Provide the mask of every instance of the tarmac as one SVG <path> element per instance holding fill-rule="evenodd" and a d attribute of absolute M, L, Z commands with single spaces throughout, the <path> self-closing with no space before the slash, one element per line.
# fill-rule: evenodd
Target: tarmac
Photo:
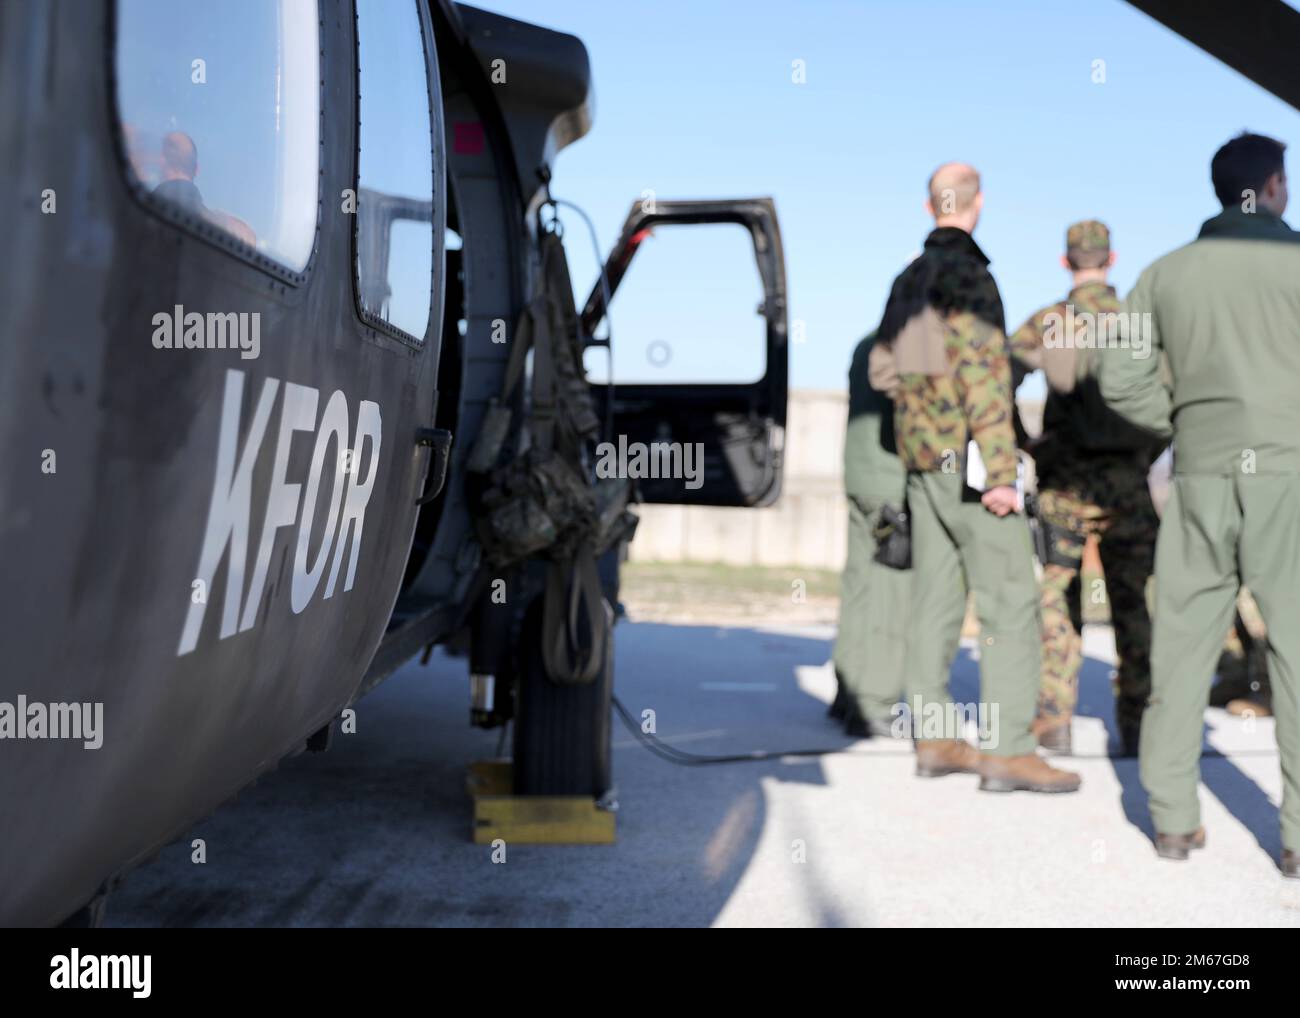
<path fill-rule="evenodd" d="M 1271 719 L 1240 719 L 1207 707 L 1201 799 L 1209 846 L 1182 864 L 1157 859 L 1135 760 L 1114 758 L 1109 677 L 1114 648 L 1108 628 L 1087 627 L 1075 758 L 1060 762 L 1084 775 L 1079 794 L 1047 796 L 979 793 L 974 775 L 918 780 L 909 743 L 893 739 L 849 740 L 825 716 L 835 683 L 828 662 L 834 629 L 822 625 L 719 627 L 623 622 L 617 633 L 616 694 L 638 720 L 652 710 L 657 737 L 678 750 L 702 755 L 831 748 L 831 755 L 700 766 L 671 765 L 646 751 L 616 717 L 613 754 L 619 806 L 616 846 L 505 846 L 505 856 L 471 842 L 466 765 L 498 755 L 499 734 L 469 728 L 465 662 L 437 652 L 426 667 L 412 661 L 357 705 L 357 733 L 336 736 L 330 752 L 293 757 L 130 877 L 108 901 L 109 926 L 1126 926 L 1143 927 L 1300 926 L 1300 884 L 1277 871 L 1279 766 Z M 978 701 L 978 674 L 967 645 L 952 669 L 955 699 Z M 206 862 L 194 863 L 193 839 L 202 839 Z"/>

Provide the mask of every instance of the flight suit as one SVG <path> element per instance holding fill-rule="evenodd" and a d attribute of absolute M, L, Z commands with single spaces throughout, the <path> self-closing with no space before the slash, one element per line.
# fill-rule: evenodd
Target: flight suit
<path fill-rule="evenodd" d="M 1105 400 L 1127 419 L 1175 442 L 1173 482 L 1157 542 L 1151 699 L 1141 731 L 1140 771 L 1158 833 L 1179 836 L 1199 827 L 1198 767 L 1207 694 L 1242 582 L 1249 586 L 1268 630 L 1268 663 L 1283 781 L 1281 836 L 1287 850 L 1300 852 L 1300 626 L 1300 472 L 1300 236 L 1264 209 L 1250 214 L 1234 207 L 1205 223 L 1196 241 L 1163 257 L 1144 271 L 1126 302 L 1129 347 L 1106 350 L 1100 360 L 1100 388 Z"/>
<path fill-rule="evenodd" d="M 939 293 L 922 277 L 932 304 L 919 314 L 903 292 L 906 273 L 897 280 L 889 303 L 902 302 L 907 323 L 888 347 L 878 342 L 871 352 L 871 384 L 894 397 L 896 445 L 908 475 L 908 497 L 913 539 L 913 589 L 907 639 L 907 701 L 914 708 L 952 702 L 948 690 L 949 671 L 959 643 L 969 589 L 980 623 L 982 701 L 999 712 L 992 739 L 981 742 L 986 755 L 1020 758 L 1035 751 L 1031 727 L 1041 669 L 1038 598 L 1028 526 L 1019 513 L 998 517 L 986 509 L 964 482 L 967 440 L 976 442 L 986 471 L 986 487 L 1017 483 L 1015 413 L 1006 340 L 998 320 L 1002 309 L 984 257 L 972 239 L 951 238 L 956 231 L 939 229 L 927 241 L 927 254 L 935 240 L 970 253 L 953 262 L 937 251 L 938 263 L 930 277 L 950 286 L 965 273 L 984 276 L 993 290 L 984 296 Z M 881 335 L 892 312 L 888 305 Z"/>
<path fill-rule="evenodd" d="M 893 407 L 890 399 L 870 386 L 868 365 L 870 349 L 875 340 L 874 332 L 856 346 L 849 371 L 849 403 L 844 455 L 845 485 L 849 508 L 847 559 L 842 577 L 839 625 L 834 651 L 834 665 L 861 717 L 880 735 L 890 731 L 894 707 L 902 696 L 904 685 L 906 622 L 911 591 L 911 571 L 889 567 L 874 560 L 877 544 L 875 534 L 885 504 L 901 510 L 905 502 L 906 473 L 893 446 Z"/>
<path fill-rule="evenodd" d="M 1271 716 L 1271 690 L 1267 670 L 1267 632 L 1253 598 L 1244 585 L 1238 596 L 1234 622 L 1229 632 L 1217 666 L 1218 681 L 1210 690 L 1209 705 L 1223 708 L 1236 715 Z"/>
<path fill-rule="evenodd" d="M 1149 660 L 1151 625 L 1145 588 L 1153 572 L 1158 521 L 1146 479 L 1156 448 L 1151 439 L 1124 429 L 1135 442 L 1106 439 L 1105 407 L 1088 399 L 1089 373 L 1095 361 L 1087 347 L 1069 350 L 1047 343 L 1062 321 L 1090 322 L 1092 329 L 1078 334 L 1088 341 L 1106 335 L 1097 322 L 1114 321 L 1121 308 L 1113 288 L 1098 280 L 1075 287 L 1065 300 L 1034 313 L 1009 339 L 1011 354 L 1022 370 L 1035 370 L 1059 356 L 1069 358 L 1059 371 L 1049 371 L 1043 434 L 1032 450 L 1037 464 L 1039 519 L 1048 535 L 1048 552 L 1041 581 L 1043 669 L 1037 714 L 1044 719 L 1070 718 L 1077 704 L 1078 677 L 1082 659 L 1082 596 L 1079 571 L 1087 538 L 1097 535 L 1117 650 L 1116 715 L 1121 733 L 1135 733 L 1150 691 Z M 1071 226 L 1071 239 L 1076 228 L 1102 225 L 1092 222 Z M 1102 250 L 1110 250 L 1107 231 Z M 1139 448 L 1113 448 L 1128 443 Z"/>

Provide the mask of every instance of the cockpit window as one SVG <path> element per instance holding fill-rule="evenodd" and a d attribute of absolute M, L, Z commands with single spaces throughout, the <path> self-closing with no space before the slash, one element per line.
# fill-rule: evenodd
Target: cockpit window
<path fill-rule="evenodd" d="M 415 0 L 357 0 L 359 118 L 360 122 L 356 229 L 358 301 L 364 316 L 381 321 L 419 340 L 426 335 L 431 313 L 433 254 L 433 142 L 428 78 L 423 31 Z"/>
<path fill-rule="evenodd" d="M 316 0 L 119 0 L 117 5 L 116 76 L 119 123 L 126 154 L 135 183 L 163 208 L 214 227 L 295 273 L 306 269 L 314 245 L 317 220 L 319 157 L 319 32 Z"/>

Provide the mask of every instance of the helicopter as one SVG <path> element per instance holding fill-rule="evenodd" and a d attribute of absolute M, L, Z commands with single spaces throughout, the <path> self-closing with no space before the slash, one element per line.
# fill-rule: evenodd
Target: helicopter
<path fill-rule="evenodd" d="M 609 797 L 612 651 L 620 562 L 636 529 L 635 502 L 763 508 L 781 495 L 788 373 L 787 298 L 780 228 L 771 198 L 635 201 L 582 306 L 573 302 L 552 180 L 557 155 L 592 129 L 594 97 L 588 53 L 578 37 L 446 0 L 98 0 L 73 5 L 22 0 L 0 6 L 0 163 L 7 238 L 0 255 L 0 556 L 8 567 L 0 604 L 0 925 L 96 925 L 117 882 L 285 758 L 326 748 L 361 698 L 406 662 L 440 644 L 466 656 L 471 724 L 511 728 L 515 792 Z M 760 289 L 755 379 L 659 383 L 587 377 L 583 354 L 611 346 L 610 311 L 649 236 L 722 225 L 739 228 Z M 1300 14 L 1278 0 L 1249 0 L 1223 12 L 1207 3 L 1137 0 L 1133 4 L 1296 106 Z M 600 447 L 655 450 L 668 469 L 596 471 Z"/>
<path fill-rule="evenodd" d="M 291 0 L 218 5 L 123 0 L 92 4 L 10 3 L 1 14 L 7 222 L 0 426 L 6 458 L 0 496 L 0 546 L 11 570 L 2 605 L 5 658 L 0 698 L 24 738 L 0 739 L 0 924 L 96 923 L 114 882 L 281 760 L 306 748 L 323 749 L 351 705 L 416 653 L 450 643 L 468 656 L 475 724 L 513 724 L 516 790 L 601 797 L 610 792 L 611 606 L 617 603 L 617 567 L 634 525 L 628 499 L 726 505 L 768 505 L 779 495 L 786 392 L 785 282 L 779 228 L 771 200 L 636 203 L 584 315 L 543 274 L 561 252 L 548 183 L 557 153 L 590 130 L 593 98 L 588 54 L 578 38 L 448 1 Z M 575 365 L 638 245 L 651 230 L 728 222 L 744 230 L 762 286 L 763 378 L 747 384 L 588 385 Z M 617 526 L 585 551 L 586 585 L 553 561 L 557 533 L 523 531 L 530 551 L 494 552 L 483 522 L 504 464 L 535 461 L 549 412 L 563 424 L 574 399 L 587 403 L 601 427 L 547 463 L 571 477 L 579 521 L 566 528 L 581 543 L 608 516 Z M 699 449 L 691 477 L 623 478 L 612 508 L 593 497 L 594 439 Z M 584 644 L 547 651 L 546 583 L 581 594 Z M 39 704 L 54 721 L 71 721 L 83 703 L 103 712 L 96 740 L 60 739 L 60 724 L 29 725 Z M 553 353 L 571 369 L 549 407 L 534 378 Z M 541 297 L 562 315 L 566 334 L 521 325 Z M 496 457 L 484 453 L 484 425 L 495 427 Z M 547 509 L 540 496 L 499 504 Z"/>

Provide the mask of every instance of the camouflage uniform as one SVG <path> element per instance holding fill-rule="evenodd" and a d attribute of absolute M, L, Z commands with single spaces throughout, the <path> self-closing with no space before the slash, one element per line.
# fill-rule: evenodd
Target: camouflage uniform
<path fill-rule="evenodd" d="M 950 370 L 946 375 L 900 374 L 895 414 L 895 428 L 900 458 L 909 471 L 957 473 L 957 461 L 964 461 L 968 440 L 976 440 L 987 474 L 987 487 L 1016 484 L 1017 475 L 1016 439 L 1012 419 L 1014 413 L 1006 342 L 1001 332 L 968 311 L 951 313 L 946 320 L 945 352 Z"/>
<path fill-rule="evenodd" d="M 1017 475 L 1016 436 L 1010 366 L 996 287 L 987 271 L 987 259 L 967 233 L 943 227 L 927 238 L 925 254 L 896 281 L 880 332 L 893 342 L 877 342 L 871 353 L 871 384 L 894 397 L 898 453 L 908 471 L 908 498 L 913 536 L 913 590 L 907 640 L 907 691 L 909 704 L 950 701 L 947 686 L 970 588 L 980 623 L 982 700 L 1000 711 L 994 738 L 980 747 L 995 757 L 1031 754 L 1036 744 L 1030 731 L 1041 666 L 1037 595 L 1028 527 L 1018 513 L 998 518 L 964 486 L 964 462 L 968 440 L 976 442 L 986 469 L 986 486 L 1015 485 Z"/>
<path fill-rule="evenodd" d="M 1108 440 L 1103 416 L 1111 416 L 1095 399 L 1095 383 L 1090 383 L 1090 350 L 1062 348 L 1063 322 L 1092 323 L 1098 340 L 1107 334 L 1101 323 L 1121 310 L 1114 289 L 1098 280 L 1077 286 L 1065 300 L 1037 311 L 1010 338 L 1011 353 L 1021 370 L 1044 368 L 1050 378 L 1043 435 L 1033 448 L 1039 474 L 1039 521 L 1047 529 L 1048 553 L 1041 582 L 1043 671 L 1037 711 L 1042 718 L 1069 719 L 1076 705 L 1081 653 L 1082 595 L 1079 570 L 1087 538 L 1097 536 L 1118 656 L 1116 717 L 1122 734 L 1131 741 L 1150 691 L 1149 651 L 1152 630 L 1145 589 L 1153 571 L 1158 522 L 1146 481 L 1153 451 L 1149 442 L 1140 440 L 1137 448 L 1107 449 Z M 1070 263 L 1077 267 L 1101 267 L 1109 254 L 1109 230 L 1096 220 L 1073 224 L 1066 233 Z"/>
<path fill-rule="evenodd" d="M 1105 593 L 1117 645 L 1116 715 L 1122 727 L 1138 722 L 1150 691 L 1149 653 L 1152 628 L 1145 589 L 1154 569 L 1154 547 L 1159 525 L 1146 488 L 1144 471 L 1132 456 L 1072 457 L 1066 454 L 1053 458 L 1045 487 L 1040 479 L 1039 512 L 1041 521 L 1050 528 L 1052 543 L 1042 579 L 1040 608 L 1043 638 L 1043 673 L 1038 710 L 1042 716 L 1071 716 L 1077 701 L 1077 682 L 1081 659 L 1082 592 L 1079 573 L 1084 546 L 1089 536 L 1097 535 L 1105 580 Z"/>

